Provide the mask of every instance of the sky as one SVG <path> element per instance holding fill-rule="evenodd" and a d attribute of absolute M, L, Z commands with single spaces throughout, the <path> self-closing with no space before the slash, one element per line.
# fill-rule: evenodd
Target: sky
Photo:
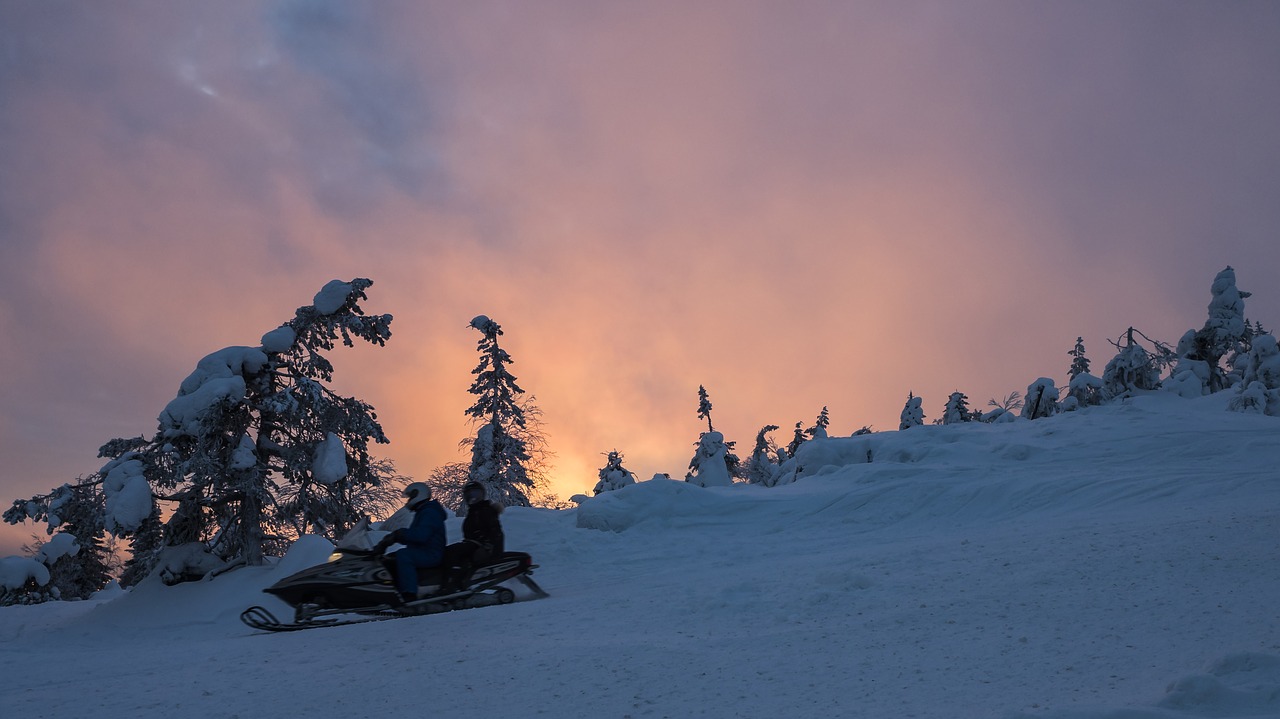
<path fill-rule="evenodd" d="M 0 608 L 0 707 L 11 717 L 413 716 L 428 704 L 457 719 L 510 716 L 748 719 L 784 717 L 914 717 L 918 719 L 1273 719 L 1280 715 L 1280 584 L 1276 417 L 1228 411 L 1224 393 L 1192 399 L 1160 392 L 1034 421 L 955 424 L 808 442 L 798 454 L 806 469 L 797 481 L 773 487 L 743 484 L 709 488 L 660 478 L 604 493 L 566 511 L 512 507 L 501 515 L 509 549 L 530 554 L 545 599 L 345 626 L 270 634 L 245 627 L 238 616 L 255 604 L 292 623 L 291 607 L 261 589 L 327 559 L 334 545 L 314 535 L 295 542 L 280 562 L 168 587 L 154 574 L 125 592 L 114 586 L 89 599 Z M 0 589 L 7 570 L 35 560 L 0 558 Z M 508 581 L 520 600 L 533 600 L 531 589 Z M 451 518 L 447 530 L 455 537 L 463 520 Z"/>
<path fill-rule="evenodd" d="M 833 434 L 895 429 L 908 392 L 924 398 L 926 422 L 938 416 L 950 392 L 964 391 L 976 407 L 1047 376 L 1064 382 L 1078 335 L 1099 373 L 1127 326 L 1169 343 L 1204 323 L 1214 274 L 1235 266 L 1248 317 L 1273 328 L 1280 320 L 1280 298 L 1267 287 L 1279 259 L 1280 6 L 1267 2 L 661 2 L 32 2 L 0 0 L 0 332 L 0 485 L 6 504 L 98 470 L 97 448 L 110 438 L 153 434 L 159 413 L 200 358 L 227 345 L 254 345 L 332 279 L 372 278 L 367 311 L 395 315 L 388 346 L 336 351 L 336 389 L 374 404 L 392 443 L 381 449 L 405 475 L 421 477 L 460 455 L 478 334 L 467 323 L 481 313 L 501 323 L 514 374 L 541 407 L 559 496 L 589 491 L 608 451 L 618 449 L 639 477 L 684 474 L 700 429 L 697 387 L 707 387 L 715 425 L 746 454 L 762 425 L 778 424 L 777 442 L 828 406 Z M 0 550 L 29 539 L 31 528 L 2 527 Z"/>

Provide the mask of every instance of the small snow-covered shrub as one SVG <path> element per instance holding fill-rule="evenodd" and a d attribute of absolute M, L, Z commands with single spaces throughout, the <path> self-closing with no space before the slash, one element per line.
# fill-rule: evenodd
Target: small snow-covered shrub
<path fill-rule="evenodd" d="M 1052 379 L 1041 377 L 1028 386 L 1025 401 L 1022 410 L 1022 417 L 1029 419 L 1036 419 L 1055 415 L 1059 410 L 1058 401 L 1059 393 Z"/>

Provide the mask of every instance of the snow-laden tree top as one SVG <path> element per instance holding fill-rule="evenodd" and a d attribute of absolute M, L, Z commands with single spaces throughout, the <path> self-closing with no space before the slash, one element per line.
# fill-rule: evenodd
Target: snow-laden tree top
<path fill-rule="evenodd" d="M 502 335 L 503 333 L 499 325 L 494 321 L 485 315 L 481 314 L 476 316 L 470 321 L 469 326 L 479 331 L 487 337 L 494 337 Z"/>
<path fill-rule="evenodd" d="M 353 288 L 353 283 L 340 281 L 335 279 L 327 283 L 315 296 L 313 300 L 313 305 L 318 313 L 324 315 L 334 314 L 347 304 Z"/>

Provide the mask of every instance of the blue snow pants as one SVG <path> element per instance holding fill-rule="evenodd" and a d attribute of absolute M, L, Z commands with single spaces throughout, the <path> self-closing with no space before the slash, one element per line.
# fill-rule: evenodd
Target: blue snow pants
<path fill-rule="evenodd" d="M 420 548 L 410 547 L 405 547 L 393 553 L 396 571 L 395 577 L 397 590 L 402 594 L 416 596 L 418 591 L 418 569 L 438 566 L 440 561 L 439 553 Z"/>

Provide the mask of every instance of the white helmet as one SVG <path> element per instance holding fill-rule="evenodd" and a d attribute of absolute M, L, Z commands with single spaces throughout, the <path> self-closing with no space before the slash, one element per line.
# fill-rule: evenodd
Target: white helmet
<path fill-rule="evenodd" d="M 411 509 L 415 509 L 432 498 L 432 492 L 430 487 L 424 483 L 420 482 L 415 482 L 408 485 L 403 491 L 403 496 L 407 498 L 405 506 Z"/>

